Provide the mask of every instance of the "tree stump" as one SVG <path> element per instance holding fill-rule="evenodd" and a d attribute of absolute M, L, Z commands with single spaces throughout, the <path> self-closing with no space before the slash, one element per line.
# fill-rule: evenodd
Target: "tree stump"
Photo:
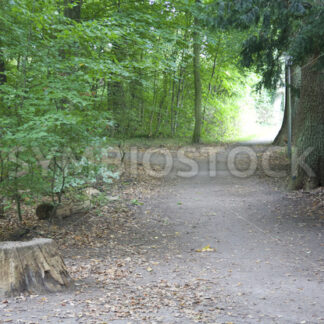
<path fill-rule="evenodd" d="M 68 273 L 64 262 L 62 258 L 59 254 L 55 242 L 50 239 L 35 239 L 28 242 L 6 242 L 0 243 L 0 297 L 9 297 L 19 295 L 22 293 L 37 294 L 49 292 L 58 292 L 71 285 L 72 281 Z"/>

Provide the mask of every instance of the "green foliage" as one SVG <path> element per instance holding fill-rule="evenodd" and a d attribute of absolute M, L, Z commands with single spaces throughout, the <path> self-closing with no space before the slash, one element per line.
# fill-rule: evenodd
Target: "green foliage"
<path fill-rule="evenodd" d="M 235 122 L 238 116 L 239 100 L 243 94 L 245 73 L 238 65 L 238 56 L 244 32 L 228 32 L 221 29 L 211 30 L 204 21 L 206 4 L 185 0 L 174 3 L 159 1 L 136 2 L 130 1 L 117 2 L 109 0 L 60 1 L 52 0 L 3 0 L 0 4 L 0 123 L 0 198 L 16 202 L 18 211 L 22 202 L 35 196 L 50 195 L 55 203 L 60 202 L 63 193 L 69 188 L 75 188 L 98 180 L 108 182 L 117 175 L 100 162 L 101 150 L 94 149 L 91 156 L 87 155 L 89 147 L 99 148 L 109 144 L 111 136 L 126 139 L 130 137 L 169 137 L 190 138 L 194 127 L 194 114 L 193 35 L 199 31 L 201 43 L 200 71 L 202 82 L 203 133 L 206 138 L 221 140 L 227 139 L 235 133 Z"/>
<path fill-rule="evenodd" d="M 324 66 L 324 6 L 323 1 L 312 0 L 308 1 L 298 0 L 289 1 L 275 0 L 214 0 L 206 9 L 204 16 L 205 21 L 209 26 L 221 28 L 228 30 L 233 28 L 249 31 L 249 35 L 244 42 L 242 52 L 242 62 L 245 67 L 254 67 L 257 73 L 261 74 L 263 77 L 261 84 L 267 88 L 274 89 L 281 81 L 283 62 L 283 56 L 290 57 L 293 64 L 301 66 L 309 59 L 313 57 L 318 64 L 319 69 Z"/>
<path fill-rule="evenodd" d="M 51 194 L 54 200 L 57 195 L 60 202 L 62 192 L 68 187 L 80 185 L 88 181 L 81 163 L 75 161 L 74 157 L 80 158 L 88 147 L 100 142 L 105 142 L 107 127 L 111 127 L 111 115 L 104 106 L 99 104 L 101 99 L 96 90 L 95 86 L 101 76 L 103 68 L 109 66 L 109 58 L 100 57 L 100 44 L 106 44 L 107 37 L 112 35 L 108 30 L 90 22 L 82 24 L 73 23 L 61 13 L 54 2 L 46 1 L 42 2 L 17 0 L 2 2 L 0 10 L 1 24 L 5 33 L 1 34 L 1 49 L 5 62 L 7 82 L 0 86 L 0 122 L 1 126 L 0 137 L 0 195 L 16 200 L 17 204 L 28 196 Z M 102 173 L 104 180 L 113 175 L 101 167 L 88 167 L 90 178 Z M 40 165 L 48 160 L 46 168 Z"/>

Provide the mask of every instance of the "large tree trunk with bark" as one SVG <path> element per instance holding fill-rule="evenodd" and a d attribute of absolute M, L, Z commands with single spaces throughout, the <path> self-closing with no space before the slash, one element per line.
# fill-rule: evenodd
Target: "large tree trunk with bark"
<path fill-rule="evenodd" d="M 296 118 L 299 105 L 300 96 L 301 76 L 301 68 L 298 66 L 292 66 L 291 69 L 291 85 L 288 84 L 288 79 L 287 70 L 286 72 L 285 80 L 286 78 L 285 97 L 285 106 L 283 122 L 281 127 L 273 143 L 274 145 L 283 146 L 287 144 L 288 140 L 288 87 L 291 87 L 291 100 L 292 122 L 293 136 L 295 139 L 295 118 Z"/>
<path fill-rule="evenodd" d="M 290 189 L 302 189 L 300 188 L 310 189 L 324 184 L 324 71 L 319 69 L 314 58 L 311 58 L 302 69 L 301 91 L 298 114 L 296 115 L 295 148 L 295 157 L 293 161 L 292 179 L 290 185 Z"/>
<path fill-rule="evenodd" d="M 50 239 L 35 239 L 29 242 L 6 242 L 0 243 L 0 298 L 18 295 L 22 293 L 37 294 L 49 292 L 58 292 L 71 285 L 72 281 L 68 273 L 63 260 L 59 254 L 55 243 Z"/>

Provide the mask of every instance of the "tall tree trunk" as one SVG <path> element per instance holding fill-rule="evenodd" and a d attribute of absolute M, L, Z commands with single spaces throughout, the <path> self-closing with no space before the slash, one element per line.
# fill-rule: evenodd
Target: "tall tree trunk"
<path fill-rule="evenodd" d="M 128 132 L 128 126 L 129 119 L 124 117 L 127 115 L 128 104 L 127 99 L 127 89 L 125 84 L 117 73 L 112 76 L 116 80 L 111 80 L 107 89 L 107 101 L 109 102 L 110 110 L 113 111 L 113 117 L 117 124 L 117 128 L 116 131 L 121 134 L 126 135 L 126 132 Z M 118 62 L 123 62 L 127 55 L 127 49 L 115 42 L 112 45 L 112 52 L 115 56 Z"/>
<path fill-rule="evenodd" d="M 65 17 L 76 21 L 80 21 L 81 19 L 81 13 L 82 1 L 84 0 L 64 0 L 64 15 Z M 69 104 L 69 100 L 64 95 L 62 98 L 58 100 L 57 109 L 64 110 L 64 105 Z M 59 55 L 60 55 L 62 59 L 65 59 L 68 54 L 68 51 L 64 49 L 60 49 L 59 51 Z M 66 74 L 71 74 L 71 71 L 65 71 Z"/>
<path fill-rule="evenodd" d="M 296 116 L 296 140 L 295 140 L 297 155 L 300 159 L 304 153 L 304 157 L 305 164 L 301 166 L 302 163 L 296 163 L 296 159 L 293 160 L 295 167 L 293 167 L 293 174 L 290 186 L 291 189 L 299 189 L 303 188 L 310 189 L 324 184 L 324 77 L 324 71 L 319 69 L 313 57 L 307 63 L 302 69 L 301 90 L 298 114 Z"/>
<path fill-rule="evenodd" d="M 183 105 L 184 96 L 185 80 L 185 69 L 182 69 L 181 67 L 181 72 L 179 77 L 177 93 L 176 106 L 176 108 L 174 112 L 174 119 L 173 132 L 173 136 L 175 136 L 177 131 L 178 123 L 178 117 L 181 109 Z"/>
<path fill-rule="evenodd" d="M 123 84 L 121 81 L 111 81 L 108 86 L 107 96 L 107 100 L 109 104 L 110 109 L 113 113 L 115 119 L 118 125 L 118 131 L 121 132 L 125 132 L 127 127 L 127 120 L 125 120 L 126 110 L 126 103 L 125 92 Z"/>
<path fill-rule="evenodd" d="M 173 112 L 172 125 L 172 137 L 174 137 L 176 133 L 177 115 L 179 110 L 180 104 L 181 94 L 182 76 L 181 72 L 182 68 L 180 68 L 180 74 L 177 87 L 176 102 L 175 108 Z"/>
<path fill-rule="evenodd" d="M 167 105 L 165 105 L 168 92 L 168 76 L 166 72 L 164 72 L 163 83 L 163 90 L 159 105 L 159 110 L 157 116 L 157 122 L 156 129 L 154 135 L 157 136 L 161 126 L 163 112 L 163 108 Z"/>
<path fill-rule="evenodd" d="M 0 49 L 0 86 L 6 83 L 5 66 L 5 64 L 2 51 Z M 0 184 L 4 179 L 4 165 L 3 161 L 4 162 L 1 156 L 1 150 L 0 152 Z M 4 217 L 5 214 L 3 197 L 0 196 L 0 218 Z"/>
<path fill-rule="evenodd" d="M 175 72 L 172 78 L 171 85 L 171 97 L 170 114 L 170 123 L 171 137 L 175 136 L 174 135 L 174 108 L 175 90 L 175 85 L 176 81 L 175 80 L 176 74 Z"/>
<path fill-rule="evenodd" d="M 293 66 L 291 69 L 291 85 L 288 84 L 287 68 L 285 74 L 286 87 L 285 88 L 285 101 L 284 116 L 283 120 L 282 125 L 273 143 L 275 145 L 283 146 L 287 144 L 288 140 L 288 87 L 291 87 L 291 95 L 292 125 L 292 129 L 294 130 L 293 134 L 295 135 L 295 117 L 296 117 L 299 104 L 299 99 L 300 95 L 299 95 L 301 83 L 301 68 L 298 66 Z"/>
<path fill-rule="evenodd" d="M 151 137 L 153 134 L 153 125 L 155 114 L 157 98 L 157 75 L 155 71 L 154 75 L 153 84 L 153 93 L 151 109 L 150 119 L 148 132 L 148 136 Z"/>
<path fill-rule="evenodd" d="M 83 0 L 65 0 L 65 6 L 64 13 L 65 17 L 72 19 L 76 21 L 80 21 L 81 19 L 81 9 Z M 71 8 L 70 5 L 73 5 Z"/>
<path fill-rule="evenodd" d="M 282 146 L 286 145 L 288 136 L 288 85 L 288 79 L 287 66 L 285 69 L 285 97 L 284 112 L 283 121 L 280 129 L 276 137 L 273 142 L 273 145 L 277 145 Z"/>
<path fill-rule="evenodd" d="M 2 84 L 6 83 L 5 64 L 2 51 L 0 49 L 0 85 L 2 85 Z"/>
<path fill-rule="evenodd" d="M 5 170 L 5 165 L 4 156 L 3 158 L 2 153 L 0 149 L 0 185 L 7 177 Z M 6 215 L 5 214 L 4 197 L 0 195 L 0 218 L 2 218 Z"/>
<path fill-rule="evenodd" d="M 292 89 L 291 93 L 292 99 L 291 97 L 292 103 L 291 102 L 292 110 L 291 108 L 292 117 L 292 143 L 295 144 L 298 135 L 297 133 L 296 120 L 299 109 L 300 101 L 301 82 L 302 74 L 301 76 L 302 71 L 300 66 L 293 66 L 292 69 L 292 77 L 291 75 Z"/>
<path fill-rule="evenodd" d="M 193 136 L 192 141 L 194 143 L 200 143 L 201 137 L 201 128 L 202 106 L 202 88 L 200 72 L 200 54 L 201 46 L 199 28 L 199 23 L 198 18 L 195 17 L 194 20 L 193 46 L 193 62 L 194 78 L 195 100 L 195 105 L 194 109 L 195 113 L 195 124 Z M 200 0 L 196 0 L 196 4 L 200 4 Z"/>
<path fill-rule="evenodd" d="M 171 123 L 172 124 L 171 133 L 172 137 L 174 137 L 176 133 L 177 123 L 177 118 L 179 111 L 179 110 L 181 103 L 181 98 L 183 89 L 184 77 L 184 70 L 185 70 L 183 66 L 184 62 L 184 49 L 182 52 L 181 59 L 179 65 L 179 74 L 176 87 L 176 92 L 175 96 L 176 101 L 175 106 L 173 104 L 173 113 Z"/>

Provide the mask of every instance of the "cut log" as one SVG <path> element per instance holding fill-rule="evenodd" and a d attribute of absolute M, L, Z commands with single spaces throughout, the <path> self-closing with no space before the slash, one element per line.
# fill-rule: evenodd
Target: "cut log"
<path fill-rule="evenodd" d="M 74 204 L 60 205 L 55 208 L 53 204 L 47 203 L 43 203 L 37 206 L 36 211 L 36 216 L 41 220 L 45 220 L 49 219 L 52 220 L 56 219 L 61 220 L 68 217 L 73 216 L 73 215 L 86 212 L 90 208 L 91 204 L 90 200 L 77 204 Z"/>
<path fill-rule="evenodd" d="M 39 220 L 43 220 L 51 218 L 55 212 L 55 208 L 53 204 L 47 203 L 43 203 L 38 206 L 37 205 L 36 212 L 36 216 L 37 216 Z"/>
<path fill-rule="evenodd" d="M 57 292 L 71 286 L 72 282 L 62 258 L 59 254 L 55 242 L 50 239 L 35 239 L 28 242 L 6 242 L 0 243 L 0 297 L 9 297 L 19 295 L 23 293 L 34 294 L 38 294 L 50 292 Z"/>

